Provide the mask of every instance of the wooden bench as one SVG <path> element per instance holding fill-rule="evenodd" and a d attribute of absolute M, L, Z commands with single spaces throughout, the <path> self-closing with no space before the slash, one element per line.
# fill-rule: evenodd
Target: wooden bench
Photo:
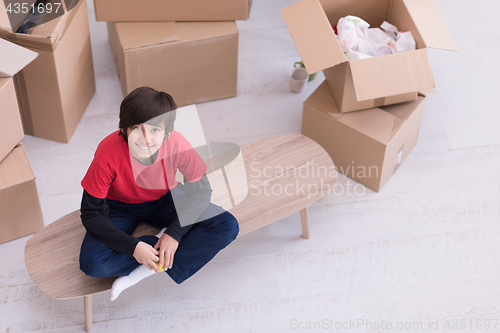
<path fill-rule="evenodd" d="M 294 213 L 300 211 L 303 238 L 309 238 L 309 217 L 308 206 L 326 193 L 336 183 L 336 174 L 333 163 L 325 150 L 312 140 L 300 134 L 291 134 L 263 139 L 241 147 L 246 173 L 246 181 L 249 186 L 248 193 L 242 202 L 229 210 L 239 221 L 240 231 L 238 237 L 243 235 Z M 47 294 L 56 299 L 64 299 L 83 297 L 84 303 L 85 328 L 88 333 L 92 327 L 92 295 L 109 289 L 116 277 L 102 278 L 87 277 L 79 268 L 79 258 L 80 246 L 86 232 L 80 220 L 80 211 L 75 211 L 50 224 L 38 232 L 27 241 L 25 249 L 25 261 L 28 272 L 36 285 Z M 157 234 L 159 230 L 142 222 L 132 235 L 136 237 L 147 234 Z"/>

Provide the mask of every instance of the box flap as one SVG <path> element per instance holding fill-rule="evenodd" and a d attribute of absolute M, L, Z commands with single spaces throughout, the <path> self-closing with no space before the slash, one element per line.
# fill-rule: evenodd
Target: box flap
<path fill-rule="evenodd" d="M 12 152 L 3 159 L 0 164 L 0 189 L 4 189 L 8 187 L 13 186 L 31 179 L 34 179 L 34 175 L 30 165 L 23 146 L 20 145 L 12 150 Z"/>
<path fill-rule="evenodd" d="M 27 34 L 15 33 L 0 28 L 0 37 L 35 51 L 54 51 L 60 41 L 74 18 L 81 7 L 82 6 L 86 6 L 86 1 L 77 1 L 77 4 L 68 12 L 65 7 L 64 2 L 61 2 L 62 7 L 57 7 L 57 10 L 64 11 L 64 14 L 51 19 L 40 25 L 32 27 Z"/>
<path fill-rule="evenodd" d="M 347 60 L 337 40 L 336 36 L 319 0 L 303 0 L 281 9 L 281 13 L 297 49 L 309 74 L 311 74 L 336 65 Z"/>
<path fill-rule="evenodd" d="M 419 106 L 421 104 L 425 101 L 425 97 L 419 95 L 416 100 L 402 103 L 398 104 L 389 105 L 380 107 L 384 111 L 404 120 L 407 120 Z"/>
<path fill-rule="evenodd" d="M 320 85 L 314 92 L 304 103 L 309 105 L 335 118 L 339 118 L 342 114 L 339 109 L 333 97 L 327 82 L 325 79 Z"/>
<path fill-rule="evenodd" d="M 12 77 L 18 72 L 35 59 L 38 55 L 38 53 L 32 51 L 24 48 L 15 44 L 2 39 L 0 39 L 0 77 Z"/>
<path fill-rule="evenodd" d="M 43 23 L 43 24 L 35 26 L 29 30 L 27 35 L 31 36 L 35 36 L 45 38 L 53 38 L 53 36 L 57 36 L 61 31 L 64 27 L 64 26 L 69 14 L 66 11 L 65 14 L 56 17 Z M 59 10 L 64 10 L 64 7 Z M 18 35 L 24 35 L 22 34 L 15 34 Z"/>
<path fill-rule="evenodd" d="M 5 4 L 5 1 L 0 1 L 0 27 L 1 27 L 8 30 L 8 29 L 12 28 L 11 27 L 10 21 L 6 10 Z"/>
<path fill-rule="evenodd" d="M 425 90 L 420 90 L 418 93 L 419 96 L 428 97 L 426 96 L 432 95 L 437 93 L 437 91 L 433 89 L 429 89 Z"/>
<path fill-rule="evenodd" d="M 116 22 L 116 28 L 122 46 L 124 50 L 140 48 L 155 45 L 175 42 L 181 40 L 180 34 L 176 22 Z"/>
<path fill-rule="evenodd" d="M 339 121 L 364 134 L 386 145 L 389 141 L 400 128 L 405 121 L 404 119 L 395 116 L 378 108 L 374 108 L 366 110 L 348 113 L 344 113 L 339 119 Z"/>
<path fill-rule="evenodd" d="M 413 20 L 423 39 L 426 46 L 427 47 L 457 51 L 458 49 L 450 34 L 448 29 L 445 24 L 441 13 L 435 0 L 402 0 L 407 8 Z"/>
<path fill-rule="evenodd" d="M 349 61 L 357 99 L 359 101 L 374 99 L 434 88 L 434 83 L 426 49 L 417 50 L 359 60 Z"/>

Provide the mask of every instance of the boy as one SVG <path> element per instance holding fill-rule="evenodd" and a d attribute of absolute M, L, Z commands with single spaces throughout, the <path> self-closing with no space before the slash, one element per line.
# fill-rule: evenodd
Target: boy
<path fill-rule="evenodd" d="M 169 94 L 146 87 L 140 87 L 131 92 L 121 103 L 119 129 L 102 140 L 95 153 L 94 158 L 81 184 L 84 189 L 81 206 L 81 220 L 87 231 L 81 247 L 80 268 L 85 274 L 95 277 L 121 276 L 113 284 L 111 291 L 111 300 L 116 299 L 121 291 L 164 268 L 166 272 L 176 283 L 180 284 L 195 273 L 237 237 L 239 229 L 237 219 L 220 207 L 210 203 L 212 191 L 206 175 L 207 166 L 185 138 L 174 129 L 176 103 Z M 131 236 L 137 225 L 142 221 L 164 229 L 157 236 L 147 235 L 137 238 Z M 184 185 L 174 180 L 178 168 L 185 178 Z"/>

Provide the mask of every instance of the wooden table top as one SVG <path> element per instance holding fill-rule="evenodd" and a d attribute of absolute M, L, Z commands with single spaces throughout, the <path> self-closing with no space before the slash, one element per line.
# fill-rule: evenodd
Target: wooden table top
<path fill-rule="evenodd" d="M 336 174 L 333 163 L 327 153 L 315 142 L 300 134 L 291 134 L 264 139 L 242 146 L 241 151 L 244 161 L 246 173 L 238 176 L 237 182 L 246 183 L 248 190 L 246 197 L 230 211 L 240 223 L 240 236 L 301 210 L 324 195 L 336 183 Z M 86 232 L 80 220 L 79 210 L 65 216 L 42 229 L 27 241 L 25 252 L 25 259 L 27 270 L 36 285 L 53 298 L 60 299 L 79 297 L 109 290 L 116 277 L 104 278 L 95 278 L 87 276 L 79 269 L 79 258 L 80 246 Z M 158 229 L 143 223 L 132 234 L 137 237 L 141 235 L 158 233 Z"/>

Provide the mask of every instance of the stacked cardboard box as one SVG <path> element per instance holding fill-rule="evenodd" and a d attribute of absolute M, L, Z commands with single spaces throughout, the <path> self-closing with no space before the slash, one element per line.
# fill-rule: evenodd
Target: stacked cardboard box
<path fill-rule="evenodd" d="M 36 58 L 38 54 L 7 41 L 0 39 L 0 118 L 3 124 L 3 129 L 0 133 L 0 161 L 4 159 L 10 152 L 21 140 L 24 136 L 23 128 L 19 110 L 17 98 L 14 86 L 14 81 L 12 77 Z"/>
<path fill-rule="evenodd" d="M 304 103 L 302 133 L 314 139 L 325 148 L 341 172 L 376 191 L 380 190 L 415 145 L 425 97 L 418 92 L 434 88 L 434 83 L 427 53 L 427 47 L 451 50 L 457 50 L 434 0 L 340 0 L 336 1 L 302 0 L 281 10 L 282 15 L 309 74 L 323 70 L 326 80 Z M 359 60 L 348 61 L 332 28 L 343 17 L 348 15 L 358 16 L 374 27 L 380 26 L 384 20 L 395 25 L 402 31 L 410 30 L 416 41 L 416 50 Z"/>
<path fill-rule="evenodd" d="M 43 218 L 34 175 L 24 149 L 21 144 L 9 153 L 0 163 L 0 216 L 2 217 L 0 221 L 0 243 L 1 243 L 27 235 L 36 232 L 44 227 Z"/>
<path fill-rule="evenodd" d="M 233 97 L 237 95 L 238 43 L 238 32 L 235 22 L 108 22 L 108 30 L 109 38 L 117 63 L 119 76 L 124 96 L 136 88 L 142 86 L 148 86 L 171 94 L 179 107 L 186 105 Z"/>
<path fill-rule="evenodd" d="M 250 5 L 248 0 L 218 0 L 209 2 L 196 0 L 138 1 L 107 1 L 95 0 L 96 19 L 108 21 L 107 25 L 110 43 L 116 60 L 122 89 L 124 96 L 139 86 L 148 86 L 171 94 L 179 107 L 180 106 L 237 96 L 238 42 L 238 30 L 234 21 L 247 19 Z M 156 22 L 134 22 L 136 21 L 158 21 Z"/>
<path fill-rule="evenodd" d="M 24 135 L 14 84 L 13 76 L 36 58 L 38 54 L 6 41 L 0 39 L 0 118 L 4 127 L 0 134 L 0 243 L 2 243 L 37 231 L 44 226 L 35 179 L 25 152 L 20 142 Z"/>
<path fill-rule="evenodd" d="M 80 0 L 71 10 L 41 25 L 34 26 L 25 34 L 13 32 L 5 9 L 0 8 L 0 37 L 39 53 L 38 58 L 30 64 L 14 78 L 25 133 L 46 139 L 68 143 L 95 91 L 95 83 L 86 2 Z M 65 10 L 63 5 L 60 10 Z"/>
<path fill-rule="evenodd" d="M 425 101 L 425 96 L 419 96 L 413 101 L 355 112 L 341 113 L 329 89 L 328 85 L 325 80 L 317 89 L 304 103 L 302 125 L 301 132 L 319 143 L 329 154 L 340 172 L 375 191 L 379 191 L 401 164 L 416 144 Z"/>
<path fill-rule="evenodd" d="M 251 0 L 213 0 L 209 1 L 195 0 L 94 0 L 94 4 L 97 21 L 123 21 L 127 22 L 142 21 L 223 21 L 246 20 L 249 15 Z"/>

